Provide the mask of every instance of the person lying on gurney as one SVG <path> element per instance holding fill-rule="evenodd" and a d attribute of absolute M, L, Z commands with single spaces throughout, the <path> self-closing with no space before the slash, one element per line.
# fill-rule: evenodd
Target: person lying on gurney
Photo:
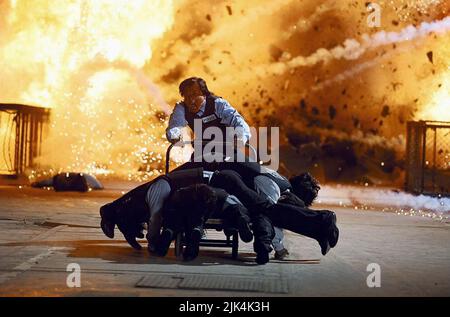
<path fill-rule="evenodd" d="M 273 226 L 268 218 L 263 212 L 266 199 L 259 197 L 257 193 L 251 190 L 237 178 L 229 176 L 234 171 L 225 171 L 209 172 L 199 168 L 174 172 L 161 176 L 154 180 L 138 187 L 111 203 L 105 205 L 100 208 L 101 222 L 101 227 L 106 236 L 114 238 L 114 228 L 116 224 L 129 244 L 136 249 L 142 248 L 135 238 L 143 238 L 144 224 L 148 224 L 147 240 L 149 241 L 148 248 L 151 253 L 155 251 L 160 232 L 162 218 L 161 211 L 171 192 L 193 184 L 208 184 L 214 187 L 222 188 L 226 187 L 227 192 L 234 195 L 248 208 L 253 228 L 254 238 L 254 251 L 263 258 L 272 251 L 271 242 L 274 236 Z"/>
<path fill-rule="evenodd" d="M 223 229 L 232 228 L 237 228 L 241 240 L 247 243 L 252 241 L 253 234 L 250 228 L 251 217 L 247 208 L 244 207 L 235 196 L 227 194 L 225 190 L 211 187 L 205 184 L 196 184 L 180 189 L 171 194 L 162 213 L 163 219 L 162 225 L 163 229 L 160 238 L 158 239 L 156 251 L 158 255 L 165 256 L 172 241 L 178 233 L 185 232 L 186 247 L 183 253 L 183 257 L 185 261 L 193 260 L 198 256 L 199 250 L 199 245 L 202 235 L 204 225 L 209 218 L 218 219 L 223 219 Z"/>
<path fill-rule="evenodd" d="M 200 169 L 173 172 L 173 174 L 184 172 L 184 177 L 179 178 L 187 185 L 204 183 L 214 187 L 225 189 L 228 193 L 236 196 L 250 211 L 254 237 L 254 250 L 257 255 L 256 261 L 261 264 L 267 263 L 269 259 L 269 254 L 272 250 L 270 245 L 274 235 L 272 223 L 277 226 L 316 239 L 320 245 L 323 256 L 338 243 L 339 231 L 336 224 L 336 213 L 326 210 L 316 211 L 308 209 L 300 198 L 293 194 L 287 192 L 283 201 L 273 204 L 265 197 L 257 193 L 245 185 L 241 177 L 237 172 L 230 170 L 217 171 L 213 173 L 204 171 Z M 148 209 L 142 214 L 137 212 L 137 208 L 130 208 L 130 201 L 135 201 L 131 205 L 136 206 L 141 198 L 141 205 L 145 199 L 142 193 L 148 190 L 144 184 L 116 201 L 101 208 L 102 222 L 102 228 L 107 236 L 113 237 L 113 230 L 116 223 L 129 243 L 136 248 L 141 248 L 136 241 L 136 237 L 143 237 L 141 224 L 145 222 L 149 215 Z M 172 182 L 169 186 L 168 198 L 170 191 L 170 185 L 175 190 L 182 187 L 179 182 Z M 311 193 L 306 195 L 307 199 L 310 195 L 317 196 L 317 191 L 313 188 Z M 159 239 L 155 239 L 154 243 Z"/>
<path fill-rule="evenodd" d="M 309 207 L 317 196 L 320 187 L 317 181 L 308 173 L 294 176 L 288 179 L 282 175 L 275 171 L 263 166 L 256 162 L 188 162 L 177 167 L 175 171 L 187 169 L 197 168 L 201 167 L 208 171 L 223 170 L 232 170 L 237 172 L 248 187 L 254 190 L 274 204 L 277 202 L 281 195 L 289 193 L 301 198 L 304 202 L 305 206 Z M 282 260 L 290 254 L 284 244 L 284 234 L 282 229 L 274 226 L 275 236 L 272 241 L 272 245 L 275 250 L 275 259 Z"/>

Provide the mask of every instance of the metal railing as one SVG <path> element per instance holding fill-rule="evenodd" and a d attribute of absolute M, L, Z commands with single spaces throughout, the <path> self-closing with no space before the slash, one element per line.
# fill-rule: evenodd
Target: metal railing
<path fill-rule="evenodd" d="M 450 196 L 450 122 L 428 121 L 409 121 L 407 125 L 406 171 L 405 188 L 407 191 L 419 194 L 441 195 Z"/>
<path fill-rule="evenodd" d="M 41 155 L 41 148 L 44 126 L 48 121 L 50 110 L 46 108 L 42 108 L 18 104 L 0 104 L 0 175 L 18 175 L 23 173 L 27 167 L 33 167 L 33 161 L 37 156 Z"/>

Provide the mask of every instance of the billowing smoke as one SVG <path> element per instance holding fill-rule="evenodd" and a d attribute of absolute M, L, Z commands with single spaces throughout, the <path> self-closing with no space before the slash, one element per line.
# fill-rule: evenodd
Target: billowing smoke
<path fill-rule="evenodd" d="M 406 121 L 416 119 L 449 120 L 448 92 L 450 37 L 449 3 L 445 1 L 377 1 L 381 9 L 381 27 L 371 27 L 367 22 L 370 12 L 367 3 L 360 1 L 248 1 L 241 3 L 221 1 L 206 5 L 203 1 L 180 2 L 175 15 L 174 26 L 157 44 L 155 56 L 148 65 L 163 65 L 152 76 L 163 89 L 168 101 L 173 104 L 177 99 L 177 85 L 183 78 L 194 75 L 204 77 L 213 91 L 231 101 L 254 126 L 280 126 L 284 139 L 282 143 L 282 171 L 289 174 L 305 170 L 313 171 L 321 180 L 402 186 L 403 180 Z M 183 14 L 192 8 L 192 15 Z"/>
<path fill-rule="evenodd" d="M 431 33 L 438 35 L 445 34 L 450 31 L 450 16 L 442 20 L 430 23 L 424 22 L 418 27 L 410 25 L 398 32 L 389 32 L 381 31 L 371 36 L 363 34 L 361 43 L 354 39 L 346 39 L 343 44 L 328 50 L 323 48 L 319 49 L 314 53 L 306 57 L 302 56 L 298 56 L 287 61 L 283 62 L 274 63 L 270 65 L 266 65 L 258 66 L 261 73 L 265 70 L 269 70 L 275 75 L 279 75 L 292 69 L 299 67 L 313 66 L 320 62 L 326 63 L 331 61 L 340 59 L 355 60 L 359 58 L 370 50 L 374 50 L 382 46 L 390 44 L 399 44 L 408 41 L 414 41 L 427 36 Z"/>
<path fill-rule="evenodd" d="M 30 5 L 27 1 L 0 1 L 0 65 L 2 69 L 1 101 L 36 104 L 53 108 L 52 126 L 41 161 L 56 169 L 106 170 L 131 176 L 139 172 L 148 173 L 161 171 L 162 154 L 166 145 L 163 134 L 168 112 L 178 99 L 178 83 L 188 76 L 203 76 L 211 90 L 227 99 L 255 126 L 280 126 L 283 137 L 281 143 L 283 172 L 290 173 L 306 170 L 314 172 L 321 180 L 402 185 L 406 122 L 412 119 L 429 119 L 450 120 L 448 100 L 450 43 L 449 18 L 450 2 L 443 0 L 392 0 L 376 1 L 380 8 L 381 25 L 375 28 L 367 22 L 372 7 L 365 1 L 291 0 L 206 1 L 202 0 L 143 1 L 35 1 Z"/>

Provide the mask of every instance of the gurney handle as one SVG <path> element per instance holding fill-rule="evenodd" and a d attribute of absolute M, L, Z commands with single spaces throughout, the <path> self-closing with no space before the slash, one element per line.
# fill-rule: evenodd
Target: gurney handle
<path fill-rule="evenodd" d="M 170 144 L 166 152 L 166 162 L 165 171 L 166 175 L 169 171 L 170 159 L 170 153 L 173 147 L 176 146 L 191 144 L 193 147 L 196 142 L 204 144 L 211 142 L 211 141 L 199 141 L 194 140 L 192 141 L 179 141 L 175 143 Z M 257 159 L 257 152 L 255 148 L 247 142 L 246 144 L 245 142 L 245 147 L 246 147 L 253 153 L 253 157 Z M 230 145 L 234 143 L 230 142 L 216 142 L 212 141 L 213 142 L 218 144 L 225 145 Z"/>

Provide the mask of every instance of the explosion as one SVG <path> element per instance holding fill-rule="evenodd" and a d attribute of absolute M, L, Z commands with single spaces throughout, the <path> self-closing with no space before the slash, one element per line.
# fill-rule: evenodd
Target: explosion
<path fill-rule="evenodd" d="M 434 95 L 446 90 L 444 80 L 448 78 L 450 43 L 449 1 L 377 1 L 381 9 L 381 27 L 372 27 L 366 22 L 369 14 L 368 1 L 323 1 L 238 2 L 223 1 L 207 6 L 201 1 L 184 3 L 176 13 L 174 26 L 156 45 L 161 54 L 155 56 L 148 65 L 162 65 L 153 76 L 172 104 L 177 98 L 173 85 L 183 78 L 194 74 L 205 78 L 216 93 L 227 98 L 255 126 L 279 126 L 284 138 L 281 142 L 282 173 L 293 174 L 307 170 L 313 172 L 320 180 L 372 184 L 380 183 L 402 186 L 403 180 L 406 124 L 408 120 L 432 119 L 441 121 L 448 112 L 448 103 L 433 103 Z M 196 7 L 194 14 L 187 16 L 182 13 L 190 7 Z"/>
<path fill-rule="evenodd" d="M 447 71 L 435 82 L 434 87 L 438 87 L 436 91 L 432 96 L 428 104 L 428 106 L 423 109 L 421 113 L 419 113 L 418 118 L 425 120 L 450 121 L 450 64 Z"/>
<path fill-rule="evenodd" d="M 55 170 L 97 172 L 104 170 L 130 176 L 144 167 L 144 172 L 152 173 L 160 169 L 161 159 L 160 153 L 165 146 L 162 137 L 164 129 L 164 114 L 169 111 L 168 107 L 158 95 L 152 92 L 152 85 L 141 69 L 152 56 L 152 42 L 163 34 L 173 23 L 173 5 L 171 1 L 106 1 L 11 1 L 2 1 L 2 29 L 0 61 L 4 74 L 0 91 L 2 102 L 13 102 L 52 107 L 51 124 L 44 145 L 44 156 L 39 160 L 44 167 L 50 167 Z"/>
<path fill-rule="evenodd" d="M 255 126 L 279 126 L 284 137 L 281 141 L 282 160 L 286 174 L 308 169 L 324 180 L 357 179 L 364 182 L 385 178 L 391 183 L 401 175 L 405 143 L 406 121 L 414 119 L 449 120 L 449 106 L 450 4 L 444 0 L 390 0 L 376 2 L 382 8 L 380 28 L 369 26 L 366 19 L 370 12 L 365 1 L 302 0 L 196 1 L 179 0 L 169 1 L 82 1 L 20 1 L 6 0 L 0 2 L 0 64 L 4 73 L 0 90 L 1 101 L 52 107 L 52 117 L 40 165 L 55 170 L 98 172 L 105 171 L 130 178 L 147 178 L 161 172 L 164 152 L 167 146 L 164 135 L 168 113 L 179 98 L 177 86 L 182 79 L 191 76 L 203 77 L 215 93 L 227 99 Z"/>

